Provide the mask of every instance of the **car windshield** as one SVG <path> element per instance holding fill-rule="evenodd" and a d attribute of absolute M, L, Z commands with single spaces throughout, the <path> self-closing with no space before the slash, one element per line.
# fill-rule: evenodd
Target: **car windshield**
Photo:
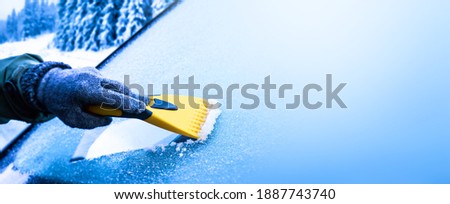
<path fill-rule="evenodd" d="M 102 68 L 102 73 L 131 87 L 142 86 L 147 94 L 151 84 L 155 93 L 163 92 L 164 84 L 173 84 L 176 79 L 185 84 L 192 79 L 203 88 L 209 84 L 218 85 L 222 90 L 221 107 L 222 111 L 209 138 L 202 142 L 161 142 L 164 138 L 175 139 L 172 134 L 158 130 L 138 120 L 115 119 L 114 124 L 103 129 L 85 130 L 69 128 L 57 119 L 41 124 L 32 130 L 16 149 L 16 155 L 11 159 L 16 168 L 30 176 L 29 182 L 85 183 L 396 183 L 447 182 L 450 163 L 448 155 L 450 99 L 448 93 L 450 71 L 448 33 L 430 32 L 448 22 L 440 15 L 446 13 L 445 8 L 433 8 L 433 15 L 420 5 L 399 1 L 376 5 L 360 1 L 357 6 L 341 5 L 336 2 L 320 3 L 315 1 L 282 3 L 271 1 L 220 1 L 196 0 L 182 1 L 154 22 L 106 62 Z M 84 136 L 116 135 L 122 138 L 118 144 L 111 141 L 95 141 L 91 147 L 95 158 L 70 162 Z M 201 97 L 204 93 L 200 89 L 193 94 Z M 133 150 L 120 149 L 121 144 Z M 400 10 L 405 11 L 402 15 L 394 15 Z M 140 146 L 140 139 L 148 143 Z M 436 50 L 427 54 L 425 50 Z"/>

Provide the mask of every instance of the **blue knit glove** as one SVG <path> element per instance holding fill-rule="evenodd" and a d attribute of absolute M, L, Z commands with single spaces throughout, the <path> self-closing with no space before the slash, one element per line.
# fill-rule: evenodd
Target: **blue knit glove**
<path fill-rule="evenodd" d="M 148 97 L 140 96 L 132 92 L 120 82 L 104 78 L 97 69 L 88 67 L 79 69 L 66 69 L 54 68 L 49 70 L 40 81 L 38 86 L 36 95 L 37 100 L 37 104 L 42 109 L 55 115 L 68 126 L 78 128 L 87 129 L 91 129 L 96 127 L 109 125 L 112 121 L 111 117 L 106 117 L 94 115 L 85 111 L 86 105 L 107 105 L 113 108 L 117 108 L 128 113 L 139 113 L 145 110 L 145 108 L 149 101 Z"/>

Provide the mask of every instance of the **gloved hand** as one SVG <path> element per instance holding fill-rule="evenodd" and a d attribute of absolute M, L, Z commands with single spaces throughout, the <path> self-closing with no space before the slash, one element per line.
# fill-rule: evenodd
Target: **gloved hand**
<path fill-rule="evenodd" d="M 54 68 L 47 72 L 42 79 L 37 89 L 37 101 L 49 112 L 59 117 L 67 126 L 85 129 L 91 129 L 96 127 L 109 125 L 112 121 L 111 117 L 97 116 L 84 111 L 84 107 L 88 105 L 107 105 L 110 107 L 120 109 L 128 113 L 139 113 L 145 110 L 145 108 L 149 101 L 148 97 L 140 96 L 132 92 L 120 82 L 104 78 L 97 69 L 88 67 L 79 69 L 66 69 Z"/>

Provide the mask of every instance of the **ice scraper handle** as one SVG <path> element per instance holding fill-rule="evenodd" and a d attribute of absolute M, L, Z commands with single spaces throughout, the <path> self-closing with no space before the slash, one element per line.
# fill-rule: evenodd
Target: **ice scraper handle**
<path fill-rule="evenodd" d="M 131 113 L 123 112 L 122 110 L 109 107 L 93 106 L 88 106 L 87 105 L 86 110 L 87 111 L 94 114 L 104 116 L 120 117 L 127 118 L 134 118 L 138 119 L 145 120 L 152 116 L 152 112 L 151 111 L 147 109 L 144 111 L 140 113 Z"/>
<path fill-rule="evenodd" d="M 150 109 L 158 109 L 170 111 L 174 111 L 179 110 L 177 106 L 167 101 L 160 99 L 152 97 L 150 97 L 150 102 L 145 111 L 144 111 L 140 113 L 131 113 L 123 112 L 122 110 L 106 106 L 87 106 L 85 110 L 91 113 L 103 116 L 121 117 L 126 118 L 135 118 L 143 120 L 145 120 L 151 117 L 153 113 Z"/>

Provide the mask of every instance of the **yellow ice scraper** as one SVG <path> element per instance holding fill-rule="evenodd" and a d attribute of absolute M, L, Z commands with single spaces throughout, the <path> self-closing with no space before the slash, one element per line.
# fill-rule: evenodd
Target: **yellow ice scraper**
<path fill-rule="evenodd" d="M 168 95 L 161 95 L 157 96 L 150 96 L 150 102 L 147 106 L 145 111 L 139 114 L 131 114 L 123 112 L 121 110 L 98 106 L 88 106 L 86 110 L 97 115 L 130 118 L 135 118 L 143 120 L 149 123 L 172 132 L 195 139 L 201 139 L 207 137 L 212 130 L 216 119 L 218 115 L 215 113 L 220 113 L 220 111 L 212 111 L 214 110 L 211 104 L 206 99 L 190 96 Z M 210 112 L 216 112 L 213 114 Z"/>

